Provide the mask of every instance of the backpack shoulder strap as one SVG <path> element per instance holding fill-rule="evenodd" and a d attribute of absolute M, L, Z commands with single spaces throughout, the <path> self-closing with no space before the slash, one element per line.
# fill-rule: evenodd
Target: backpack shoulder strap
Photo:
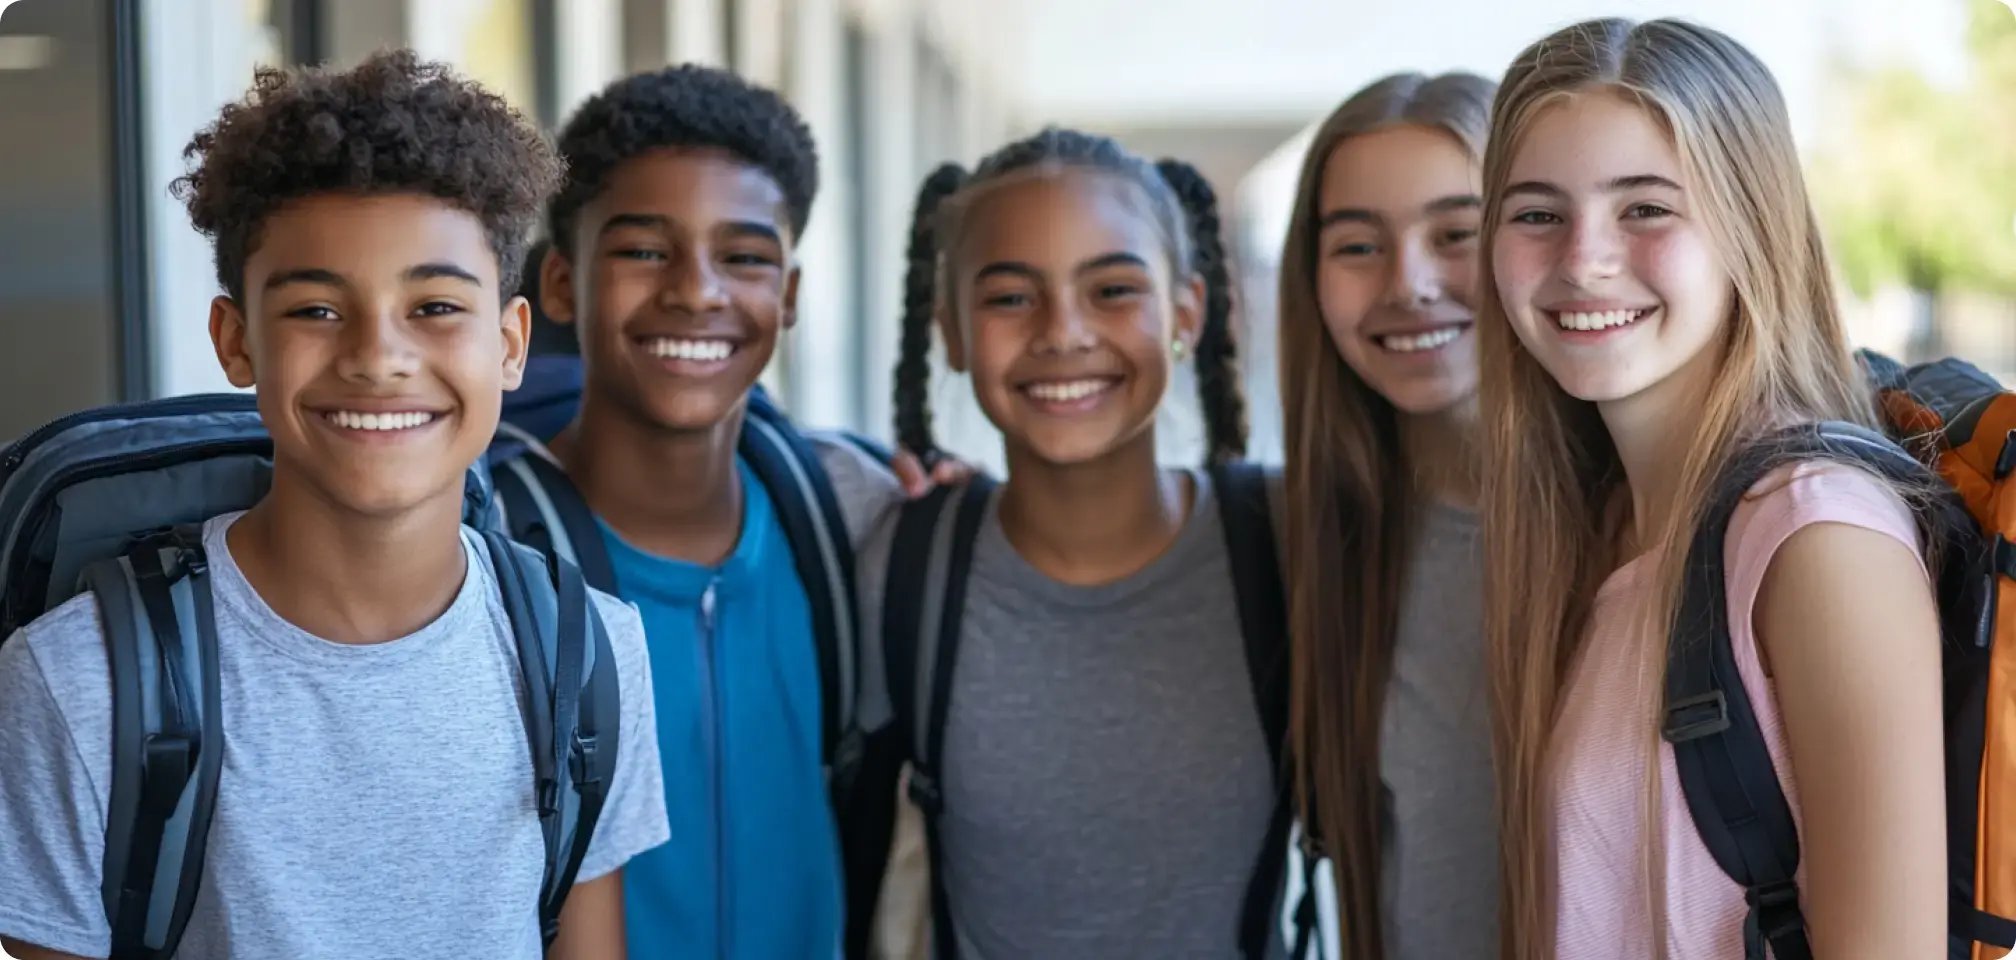
<path fill-rule="evenodd" d="M 564 471 L 541 447 L 528 446 L 522 454 L 499 461 L 490 468 L 495 495 L 502 507 L 505 527 L 511 538 L 544 554 L 554 556 L 576 567 L 591 587 L 613 595 L 619 593 L 612 562 L 594 514 Z"/>
<path fill-rule="evenodd" d="M 124 555 L 86 566 L 82 577 L 96 597 L 104 629 L 113 688 L 113 756 L 102 891 L 112 935 L 112 960 L 168 960 L 175 952 L 197 896 L 217 794 L 223 746 L 217 637 L 209 576 L 199 527 L 179 527 L 138 538 Z"/>
<path fill-rule="evenodd" d="M 1278 786 L 1276 805 L 1242 908 L 1241 943 L 1245 957 L 1265 957 L 1270 937 L 1270 913 L 1286 869 L 1288 836 L 1294 820 L 1284 760 L 1288 720 L 1288 637 L 1286 604 L 1265 468 L 1251 462 L 1213 464 L 1209 470 L 1223 526 L 1252 691 Z"/>
<path fill-rule="evenodd" d="M 1249 674 L 1271 757 L 1279 768 L 1287 730 L 1287 670 L 1288 638 L 1286 601 L 1269 498 L 1267 473 L 1261 465 L 1241 462 L 1210 467 L 1228 551 Z"/>
<path fill-rule="evenodd" d="M 996 485 L 986 477 L 976 477 L 962 485 L 936 488 L 930 495 L 902 506 L 891 548 L 884 600 L 884 627 L 888 650 L 885 658 L 892 709 L 912 763 L 911 796 L 927 815 L 935 815 L 943 804 L 937 780 L 942 756 L 942 735 L 960 637 L 966 584 L 981 523 Z"/>
<path fill-rule="evenodd" d="M 855 719 L 858 618 L 855 606 L 854 550 L 831 480 L 810 443 L 761 396 L 752 396 L 738 449 L 769 494 L 787 538 L 809 603 L 820 666 L 823 721 L 822 749 L 829 787 L 844 794 L 861 757 L 862 741 Z"/>
<path fill-rule="evenodd" d="M 925 497 L 902 505 L 889 557 L 884 602 L 885 667 L 895 726 L 910 764 L 908 795 L 923 814 L 930 868 L 935 956 L 949 960 L 958 956 L 939 864 L 938 824 L 944 807 L 942 782 L 943 735 L 956 663 L 968 581 L 975 543 L 996 483 L 977 475 L 962 486 L 940 487 Z"/>
<path fill-rule="evenodd" d="M 538 907 L 541 935 L 549 947 L 557 932 L 560 913 L 590 844 L 615 773 L 620 731 L 620 686 L 609 638 L 578 568 L 551 553 L 543 556 L 507 540 L 501 533 L 483 534 L 516 642 L 526 689 L 525 714 L 535 776 L 534 791 L 547 855 Z"/>
<path fill-rule="evenodd" d="M 1674 748 L 1678 775 L 1692 821 L 1720 869 L 1745 888 L 1748 911 L 1745 924 L 1746 960 L 1764 960 L 1767 943 L 1775 960 L 1812 960 L 1794 879 L 1800 856 L 1796 826 L 1736 664 L 1728 616 L 1724 555 L 1730 521 L 1748 490 L 1776 467 L 1797 460 L 1824 459 L 1855 464 L 1887 478 L 1924 481 L 1924 468 L 1887 438 L 1851 424 L 1828 423 L 1803 426 L 1777 435 L 1739 454 L 1724 472 L 1690 546 L 1678 616 L 1668 643 L 1662 735 Z"/>

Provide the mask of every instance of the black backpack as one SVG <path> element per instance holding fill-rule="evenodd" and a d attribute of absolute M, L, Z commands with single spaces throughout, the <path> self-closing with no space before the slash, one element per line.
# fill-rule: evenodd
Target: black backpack
<path fill-rule="evenodd" d="M 0 639 L 84 590 L 93 591 L 103 621 L 113 687 L 112 771 L 102 886 L 115 960 L 164 960 L 174 955 L 196 899 L 217 793 L 224 746 L 217 640 L 201 521 L 255 504 L 271 481 L 271 444 L 250 394 L 218 394 L 181 397 L 85 411 L 50 423 L 0 451 Z M 488 475 L 478 464 L 465 485 L 464 522 L 482 531 L 515 635 L 528 694 L 524 708 L 547 858 L 537 910 L 544 942 L 550 943 L 616 770 L 620 690 L 608 636 L 577 570 L 512 544 L 496 531 Z"/>
<path fill-rule="evenodd" d="M 1746 890 L 1746 960 L 1764 960 L 1767 944 L 1775 960 L 1810 960 L 1812 955 L 1795 881 L 1800 855 L 1798 832 L 1734 659 L 1724 580 L 1724 544 L 1729 524 L 1745 493 L 1774 468 L 1790 461 L 1825 460 L 1854 465 L 1891 480 L 1933 489 L 1941 495 L 1919 506 L 1919 522 L 1941 616 L 1951 937 L 1948 955 L 1953 960 L 1999 955 L 2016 942 L 2012 891 L 2005 882 L 2016 848 L 2007 837 L 2008 801 L 1998 792 L 2016 765 L 2016 736 L 1992 719 L 2008 715 L 2008 688 L 1992 682 L 1999 639 L 2016 625 L 2016 608 L 1999 609 L 1996 597 L 2016 571 L 2016 517 L 2005 506 L 2016 464 L 2016 396 L 1973 366 L 1951 359 L 1907 369 L 1888 359 L 1865 351 L 1860 358 L 1875 385 L 1885 434 L 1844 423 L 1808 424 L 1773 436 L 1741 452 L 1721 474 L 1714 498 L 1690 545 L 1679 617 L 1668 644 L 1662 736 L 1672 747 L 1690 818 L 1719 867 Z"/>
<path fill-rule="evenodd" d="M 960 487 L 943 487 L 903 508 L 893 537 L 884 603 L 887 682 L 895 720 L 886 733 L 891 742 L 878 746 L 874 779 L 892 786 L 903 762 L 910 765 L 908 794 L 924 816 L 931 862 L 931 894 L 936 959 L 951 960 L 958 955 L 940 874 L 938 825 L 945 806 L 940 784 L 944 731 L 959 647 L 967 581 L 980 528 L 996 483 L 977 476 Z M 1236 463 L 1210 468 L 1226 538 L 1250 680 L 1278 783 L 1286 782 L 1283 758 L 1288 718 L 1288 643 L 1285 602 L 1265 471 L 1254 464 Z M 1244 957 L 1264 957 L 1271 932 L 1268 913 L 1285 862 L 1290 806 L 1282 790 L 1243 905 L 1239 940 Z M 850 826 L 886 846 L 893 828 L 887 817 L 892 788 L 882 797 L 881 814 Z M 932 678 L 927 700 L 918 697 L 918 679 Z M 863 952 L 861 943 L 850 943 L 853 956 Z M 939 612 L 935 622 L 926 617 L 926 609 Z"/>
<path fill-rule="evenodd" d="M 844 824 L 859 801 L 854 790 L 863 762 L 865 741 L 856 719 L 859 630 L 853 544 L 833 485 L 812 444 L 759 387 L 751 391 L 738 451 L 770 495 L 789 543 L 811 611 L 822 686 L 822 756 L 832 805 Z M 507 401 L 505 419 L 489 460 L 506 528 L 514 539 L 578 567 L 591 586 L 619 595 L 603 536 L 591 510 L 543 444 L 569 421 L 579 400 L 580 375 L 578 358 L 543 358 L 540 383 L 527 383 L 537 401 L 516 409 Z M 841 844 L 849 904 L 872 899 L 877 866 L 887 851 L 857 848 L 842 831 Z M 893 456 L 870 440 L 846 433 L 842 438 L 885 465 Z"/>

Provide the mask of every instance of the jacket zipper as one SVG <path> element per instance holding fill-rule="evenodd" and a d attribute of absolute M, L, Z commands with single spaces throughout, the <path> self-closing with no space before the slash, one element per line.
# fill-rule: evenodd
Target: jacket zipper
<path fill-rule="evenodd" d="M 716 663 L 717 596 L 719 576 L 709 581 L 700 601 L 701 653 L 705 679 L 706 700 L 704 704 L 704 713 L 710 734 L 710 777 L 712 786 L 715 890 L 717 910 L 716 931 L 717 956 L 723 960 L 732 955 L 730 948 L 730 910 L 726 860 L 724 782 L 725 778 L 720 709 L 720 694 Z"/>

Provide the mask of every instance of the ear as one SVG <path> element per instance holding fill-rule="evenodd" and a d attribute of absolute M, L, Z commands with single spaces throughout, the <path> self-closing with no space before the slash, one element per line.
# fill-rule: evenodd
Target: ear
<path fill-rule="evenodd" d="M 788 271 L 782 301 L 782 327 L 787 330 L 792 329 L 798 320 L 797 302 L 800 288 L 801 268 L 795 264 Z"/>
<path fill-rule="evenodd" d="M 250 352 L 249 333 L 246 319 L 240 306 L 230 296 L 220 295 L 212 299 L 209 318 L 210 333 L 217 358 L 229 382 L 235 387 L 242 389 L 254 387 L 256 381 L 255 369 Z"/>
<path fill-rule="evenodd" d="M 515 390 L 521 385 L 529 350 L 531 326 L 531 306 L 524 296 L 514 296 L 504 305 L 500 318 L 500 332 L 505 347 L 503 362 L 503 389 L 507 391 Z"/>
<path fill-rule="evenodd" d="M 557 247 L 549 245 L 539 267 L 539 289 L 540 307 L 545 316 L 555 324 L 568 325 L 574 323 L 574 267 L 570 259 L 560 253 Z"/>
<path fill-rule="evenodd" d="M 941 302 L 933 311 L 933 323 L 937 328 L 944 344 L 945 358 L 948 366 L 952 371 L 963 374 L 968 372 L 964 333 L 952 311 Z"/>
<path fill-rule="evenodd" d="M 1174 292 L 1174 308 L 1172 338 L 1183 343 L 1187 353 L 1194 354 L 1194 349 L 1201 334 L 1204 320 L 1204 305 L 1207 295 L 1205 282 L 1201 276 L 1193 273 Z"/>

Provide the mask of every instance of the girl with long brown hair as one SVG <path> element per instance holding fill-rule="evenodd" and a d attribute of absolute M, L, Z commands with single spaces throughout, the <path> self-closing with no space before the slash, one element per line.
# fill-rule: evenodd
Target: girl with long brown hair
<path fill-rule="evenodd" d="M 1498 707 L 1505 865 L 1505 955 L 1520 960 L 1637 957 L 1712 958 L 1778 956 L 1915 958 L 1944 956 L 1946 896 L 1939 632 L 1908 491 L 1844 465 L 1789 462 L 1748 491 L 1724 538 L 1727 634 L 1800 837 L 1796 898 L 1806 920 L 1800 936 L 1750 906 L 1704 845 L 1680 788 L 1673 747 L 1660 737 L 1667 641 L 1678 614 L 1689 543 L 1724 469 L 1781 429 L 1824 421 L 1875 422 L 1869 387 L 1849 351 L 1781 95 L 1765 66 L 1729 37 L 1682 21 L 1586 21 L 1534 43 L 1512 64 L 1495 105 L 1485 164 L 1485 279 L 1479 320 L 1486 452 L 1487 635 Z"/>
<path fill-rule="evenodd" d="M 1355 959 L 1481 956 L 1495 941 L 1495 834 L 1480 607 L 1474 325 L 1482 152 L 1493 85 L 1478 76 L 1402 74 L 1383 78 L 1350 97 L 1320 126 L 1303 167 L 1281 272 L 1281 356 L 1286 445 L 1287 566 L 1293 657 L 1291 753 L 1303 830 L 1334 868 L 1343 955 Z"/>

